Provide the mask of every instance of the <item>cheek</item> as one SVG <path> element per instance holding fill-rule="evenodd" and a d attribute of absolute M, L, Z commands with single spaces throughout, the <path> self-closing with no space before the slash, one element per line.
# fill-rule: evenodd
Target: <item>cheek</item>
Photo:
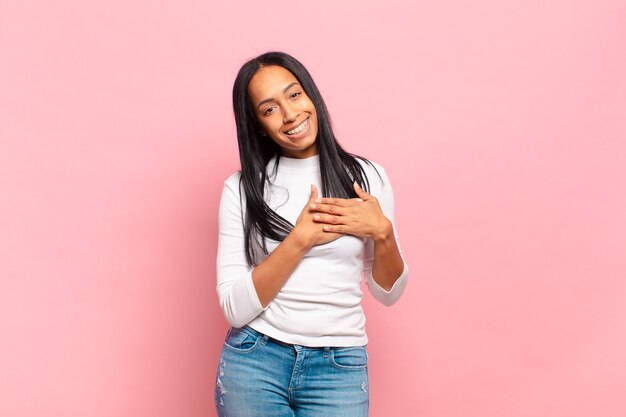
<path fill-rule="evenodd" d="M 259 124 L 264 130 L 268 132 L 272 132 L 278 129 L 279 123 L 276 123 L 276 117 L 268 117 L 270 118 L 257 119 Z"/>
<path fill-rule="evenodd" d="M 312 125 L 312 126 L 315 131 L 316 134 L 318 130 L 318 121 L 317 114 L 315 113 L 313 113 L 311 117 L 313 122 Z"/>
<path fill-rule="evenodd" d="M 310 107 L 312 115 L 311 116 L 314 122 L 315 126 L 319 125 L 318 124 L 318 119 L 317 112 L 315 107 L 311 102 L 311 106 Z"/>

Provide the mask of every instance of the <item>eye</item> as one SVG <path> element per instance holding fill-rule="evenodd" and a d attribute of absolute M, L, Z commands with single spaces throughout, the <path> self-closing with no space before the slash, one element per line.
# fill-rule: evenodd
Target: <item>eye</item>
<path fill-rule="evenodd" d="M 267 116 L 271 114 L 275 108 L 274 106 L 271 106 L 269 107 L 263 112 L 264 116 Z"/>
<path fill-rule="evenodd" d="M 290 94 L 290 98 L 296 98 L 302 93 L 300 92 L 294 92 Z"/>

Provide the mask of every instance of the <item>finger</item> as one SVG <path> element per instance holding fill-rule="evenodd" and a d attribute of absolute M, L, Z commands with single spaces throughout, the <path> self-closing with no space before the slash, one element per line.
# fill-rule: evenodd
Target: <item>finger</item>
<path fill-rule="evenodd" d="M 344 233 L 344 234 L 348 233 L 348 228 L 344 225 L 325 225 L 324 224 L 323 229 L 325 232 Z"/>
<path fill-rule="evenodd" d="M 333 205 L 341 207 L 348 207 L 354 204 L 353 199 L 331 198 L 317 198 L 314 202 L 317 204 L 322 204 Z"/>
<path fill-rule="evenodd" d="M 361 188 L 359 184 L 355 181 L 354 183 L 353 181 L 353 187 L 358 196 L 364 200 L 368 198 L 369 196 L 369 194 Z"/>
<path fill-rule="evenodd" d="M 340 216 L 314 214 L 313 217 L 314 221 L 322 223 L 325 223 L 335 225 L 341 224 L 342 220 Z"/>
<path fill-rule="evenodd" d="M 317 188 L 314 184 L 311 184 L 311 192 L 309 200 L 309 202 L 315 201 L 316 200 L 318 195 Z"/>
<path fill-rule="evenodd" d="M 316 211 L 321 212 L 340 215 L 344 215 L 346 213 L 346 209 L 339 206 L 327 204 L 313 203 L 314 204 L 310 204 L 310 208 Z"/>

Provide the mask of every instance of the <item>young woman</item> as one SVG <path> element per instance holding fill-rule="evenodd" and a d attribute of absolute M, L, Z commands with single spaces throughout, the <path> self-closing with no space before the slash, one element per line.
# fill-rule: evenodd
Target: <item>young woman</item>
<path fill-rule="evenodd" d="M 215 402 L 219 417 L 308 417 L 367 417 L 369 403 L 365 319 L 361 305 L 362 292 L 360 286 L 362 275 L 371 294 L 386 306 L 399 300 L 407 282 L 408 268 L 401 255 L 393 220 L 394 198 L 389 180 L 382 166 L 344 151 L 334 136 L 325 104 L 309 73 L 301 63 L 286 53 L 270 52 L 246 62 L 240 70 L 234 84 L 233 96 L 241 169 L 225 180 L 219 210 L 219 232 L 217 262 L 217 289 L 220 305 L 231 327 L 224 342 L 216 375 Z"/>

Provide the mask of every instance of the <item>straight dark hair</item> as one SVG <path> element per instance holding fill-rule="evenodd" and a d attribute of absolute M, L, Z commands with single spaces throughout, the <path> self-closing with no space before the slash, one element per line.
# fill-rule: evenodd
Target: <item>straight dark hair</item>
<path fill-rule="evenodd" d="M 260 125 L 257 119 L 247 90 L 250 80 L 260 68 L 273 65 L 283 67 L 293 74 L 313 103 L 317 112 L 318 130 L 316 141 L 320 164 L 321 182 L 321 195 L 329 197 L 346 198 L 354 198 L 358 197 L 352 186 L 354 180 L 365 190 L 369 192 L 369 183 L 363 168 L 356 159 L 357 157 L 375 168 L 371 162 L 360 156 L 346 152 L 338 143 L 332 129 L 330 117 L 321 95 L 308 71 L 298 60 L 283 52 L 268 52 L 246 62 L 239 71 L 234 83 L 233 92 L 233 102 L 241 167 L 240 188 L 245 196 L 245 220 L 242 213 L 242 220 L 244 227 L 246 257 L 250 267 L 258 263 L 259 248 L 267 256 L 266 238 L 281 242 L 295 226 L 270 208 L 263 198 L 266 182 L 270 180 L 267 175 L 266 166 L 273 156 L 277 156 L 273 172 L 277 170 L 282 148 L 269 137 L 260 135 Z"/>

